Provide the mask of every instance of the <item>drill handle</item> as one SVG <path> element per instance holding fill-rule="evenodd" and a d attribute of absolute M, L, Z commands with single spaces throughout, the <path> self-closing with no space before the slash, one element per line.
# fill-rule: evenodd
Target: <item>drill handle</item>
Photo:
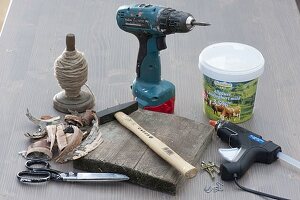
<path fill-rule="evenodd" d="M 139 48 L 137 60 L 136 70 L 137 78 L 141 77 L 140 76 L 140 72 L 141 66 L 145 57 L 146 57 L 147 53 L 147 45 L 149 37 L 149 35 L 145 34 L 138 34 L 136 35 L 139 41 Z"/>
<path fill-rule="evenodd" d="M 137 39 L 138 37 L 139 43 L 139 49 L 136 68 L 137 78 L 140 79 L 145 82 L 150 83 L 158 83 L 161 79 L 161 66 L 159 54 L 159 51 L 167 48 L 166 46 L 165 39 L 165 35 L 159 36 L 161 35 L 152 35 L 144 33 L 144 34 L 138 33 L 140 34 L 136 34 Z"/>

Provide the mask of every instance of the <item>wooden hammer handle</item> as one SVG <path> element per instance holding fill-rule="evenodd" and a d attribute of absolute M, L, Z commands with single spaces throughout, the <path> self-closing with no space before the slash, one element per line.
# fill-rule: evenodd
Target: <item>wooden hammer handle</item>
<path fill-rule="evenodd" d="M 196 168 L 187 162 L 169 147 L 150 133 L 148 132 L 139 125 L 131 118 L 129 116 L 122 112 L 116 112 L 115 117 L 119 122 L 121 124 L 135 134 L 145 143 L 155 152 L 162 158 L 175 168 L 182 174 L 187 178 L 191 178 L 195 177 L 198 171 Z"/>

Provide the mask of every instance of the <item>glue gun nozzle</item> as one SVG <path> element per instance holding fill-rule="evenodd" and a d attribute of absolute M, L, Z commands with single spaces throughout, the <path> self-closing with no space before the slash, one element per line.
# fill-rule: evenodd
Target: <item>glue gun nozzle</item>
<path fill-rule="evenodd" d="M 217 122 L 218 121 L 213 120 L 209 120 L 209 124 L 214 127 L 216 126 Z"/>

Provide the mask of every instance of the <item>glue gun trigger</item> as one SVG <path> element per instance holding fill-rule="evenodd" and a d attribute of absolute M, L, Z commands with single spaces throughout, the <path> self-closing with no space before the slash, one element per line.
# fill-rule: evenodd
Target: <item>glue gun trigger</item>
<path fill-rule="evenodd" d="M 218 150 L 221 155 L 225 160 L 230 162 L 234 162 L 238 161 L 241 156 L 242 156 L 245 151 L 245 149 L 239 148 L 228 148 L 230 149 L 225 148 L 221 148 Z"/>

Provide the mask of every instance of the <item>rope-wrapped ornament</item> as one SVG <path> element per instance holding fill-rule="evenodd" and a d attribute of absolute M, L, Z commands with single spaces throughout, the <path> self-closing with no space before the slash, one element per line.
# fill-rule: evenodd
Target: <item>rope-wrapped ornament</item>
<path fill-rule="evenodd" d="M 90 109 L 94 106 L 94 98 L 92 94 L 81 90 L 81 88 L 87 81 L 88 69 L 88 65 L 83 53 L 76 50 L 75 45 L 75 38 L 74 34 L 68 34 L 66 37 L 66 48 L 60 56 L 55 60 L 54 65 L 55 76 L 57 79 L 60 86 L 63 90 L 54 96 L 53 101 L 54 108 L 59 111 L 65 113 L 69 113 L 70 109 L 72 111 L 83 112 Z"/>

